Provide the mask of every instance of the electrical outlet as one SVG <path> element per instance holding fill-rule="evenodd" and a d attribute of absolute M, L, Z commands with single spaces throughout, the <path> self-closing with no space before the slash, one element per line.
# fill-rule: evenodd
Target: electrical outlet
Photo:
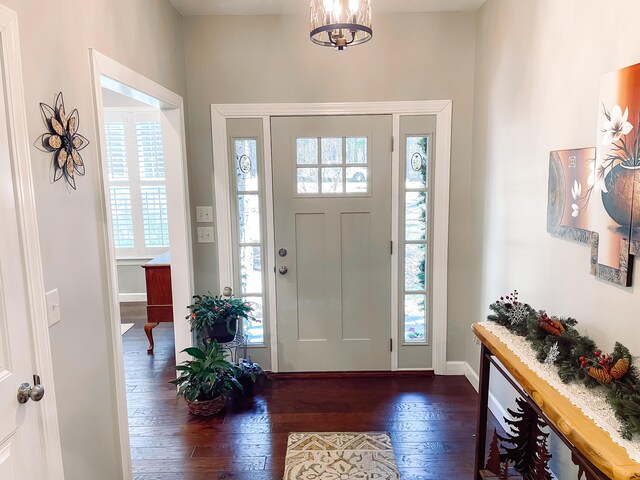
<path fill-rule="evenodd" d="M 48 319 L 48 323 L 49 327 L 50 327 L 61 321 L 58 291 L 59 290 L 55 289 L 45 293 L 46 295 L 47 313 Z"/>
<path fill-rule="evenodd" d="M 214 243 L 214 231 L 213 227 L 197 227 L 197 235 L 198 243 Z"/>
<path fill-rule="evenodd" d="M 196 223 L 213 223 L 213 206 L 196 206 Z"/>

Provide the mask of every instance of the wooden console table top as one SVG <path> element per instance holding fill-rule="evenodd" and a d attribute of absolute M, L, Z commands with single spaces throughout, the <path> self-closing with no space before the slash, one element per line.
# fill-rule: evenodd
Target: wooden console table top
<path fill-rule="evenodd" d="M 612 441 L 608 433 L 599 427 L 578 408 L 540 377 L 511 351 L 499 338 L 480 324 L 472 324 L 473 332 L 480 340 L 502 364 L 540 408 L 550 421 L 554 423 L 569 441 L 603 473 L 615 480 L 623 480 L 640 479 L 640 464 L 630 458 L 625 449 Z"/>

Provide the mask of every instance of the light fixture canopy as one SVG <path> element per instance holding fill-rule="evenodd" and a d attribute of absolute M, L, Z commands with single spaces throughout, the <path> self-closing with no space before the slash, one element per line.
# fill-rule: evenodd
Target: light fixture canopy
<path fill-rule="evenodd" d="M 370 0 L 310 0 L 311 20 L 311 28 L 310 37 L 313 42 L 319 45 L 333 47 L 339 50 L 344 50 L 347 46 L 365 43 L 372 38 L 371 15 L 371 9 Z"/>

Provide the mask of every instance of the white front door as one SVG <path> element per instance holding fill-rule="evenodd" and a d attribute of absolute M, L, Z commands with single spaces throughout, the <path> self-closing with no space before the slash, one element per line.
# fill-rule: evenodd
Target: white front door
<path fill-rule="evenodd" d="M 47 461 L 44 450 L 54 439 L 50 437 L 46 439 L 43 430 L 46 414 L 42 404 L 48 400 L 46 395 L 39 404 L 30 399 L 24 404 L 19 403 L 17 396 L 19 386 L 24 383 L 34 384 L 35 356 L 31 332 L 33 310 L 30 296 L 27 258 L 40 253 L 26 248 L 29 235 L 25 223 L 27 205 L 31 206 L 30 190 L 25 191 L 19 171 L 25 171 L 25 165 L 18 166 L 18 161 L 27 162 L 28 158 L 16 158 L 18 151 L 26 152 L 26 145 L 16 146 L 16 142 L 27 140 L 17 133 L 19 129 L 27 127 L 16 125 L 15 98 L 21 98 L 21 85 L 15 84 L 16 72 L 11 70 L 19 65 L 14 56 L 18 54 L 17 45 L 16 17 L 14 13 L 0 7 L 0 51 L 4 53 L 5 61 L 0 72 L 0 172 L 0 234 L 0 480 L 29 480 L 53 478 L 57 474 L 46 470 Z M 7 101 L 12 102 L 13 109 L 8 107 Z M 41 359 L 48 356 L 40 355 Z"/>
<path fill-rule="evenodd" d="M 281 117 L 272 119 L 272 141 L 276 268 L 277 325 L 278 331 L 278 363 L 280 371 L 349 371 L 390 369 L 391 295 L 390 241 L 391 237 L 391 150 L 392 116 L 306 117 Z"/>

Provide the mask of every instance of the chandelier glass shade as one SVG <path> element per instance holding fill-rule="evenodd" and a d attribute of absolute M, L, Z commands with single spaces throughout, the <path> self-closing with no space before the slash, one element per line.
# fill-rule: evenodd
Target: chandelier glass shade
<path fill-rule="evenodd" d="M 372 38 L 371 17 L 371 11 L 370 0 L 310 0 L 311 16 L 311 27 L 310 37 L 313 42 L 319 45 L 333 47 L 341 51 L 349 45 L 356 45 L 364 43 Z"/>

